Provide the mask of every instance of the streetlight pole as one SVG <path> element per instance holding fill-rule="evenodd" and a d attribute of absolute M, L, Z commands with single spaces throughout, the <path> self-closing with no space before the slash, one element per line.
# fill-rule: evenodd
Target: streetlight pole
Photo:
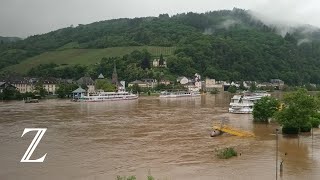
<path fill-rule="evenodd" d="M 313 127 L 311 128 L 312 138 L 312 158 L 313 156 Z"/>
<path fill-rule="evenodd" d="M 276 180 L 278 179 L 278 131 L 280 130 L 276 129 Z"/>

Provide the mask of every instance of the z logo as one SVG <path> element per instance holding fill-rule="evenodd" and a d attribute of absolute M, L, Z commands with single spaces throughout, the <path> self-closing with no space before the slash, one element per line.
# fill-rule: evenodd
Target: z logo
<path fill-rule="evenodd" d="M 40 141 L 45 133 L 47 129 L 48 128 L 25 128 L 21 137 L 22 137 L 27 133 L 31 131 L 37 131 L 37 133 L 28 148 L 21 160 L 20 162 L 43 162 L 47 154 L 47 153 L 43 156 L 40 158 L 35 160 L 31 160 L 30 158 Z"/>

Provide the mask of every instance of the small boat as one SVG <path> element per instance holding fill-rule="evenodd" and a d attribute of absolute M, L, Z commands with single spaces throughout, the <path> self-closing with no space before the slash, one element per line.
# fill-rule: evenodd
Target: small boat
<path fill-rule="evenodd" d="M 28 103 L 39 103 L 39 100 L 37 99 L 32 99 L 31 97 L 27 97 L 27 99 L 23 102 Z"/>
<path fill-rule="evenodd" d="M 202 95 L 199 93 L 201 92 L 191 91 L 175 91 L 177 92 L 171 91 L 163 91 L 161 92 L 159 97 L 162 98 L 172 98 L 187 97 L 194 97 Z"/>
<path fill-rule="evenodd" d="M 270 94 L 268 93 L 262 92 L 259 92 L 255 93 L 247 93 L 240 95 L 234 95 L 231 99 L 229 110 L 230 113 L 241 114 L 249 114 L 253 112 L 253 107 L 255 103 L 263 97 L 266 96 L 270 96 Z"/>
<path fill-rule="evenodd" d="M 123 91 L 124 92 L 100 92 L 96 94 L 89 94 L 85 96 L 85 95 L 73 100 L 73 101 L 78 102 L 94 102 L 111 101 L 116 101 L 129 100 L 133 100 L 138 98 L 138 95 L 131 93 Z"/>

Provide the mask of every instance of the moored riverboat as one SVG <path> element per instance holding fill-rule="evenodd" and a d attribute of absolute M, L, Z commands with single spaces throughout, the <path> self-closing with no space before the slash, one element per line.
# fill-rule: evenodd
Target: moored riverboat
<path fill-rule="evenodd" d="M 80 97 L 73 100 L 73 101 L 80 102 L 94 102 L 111 101 L 116 101 L 131 100 L 138 99 L 138 95 L 128 92 L 124 91 L 122 92 L 100 92 L 96 94 L 92 94 L 84 95 Z"/>
<path fill-rule="evenodd" d="M 159 97 L 162 98 L 172 98 L 187 97 L 196 97 L 201 95 L 200 92 L 186 91 L 163 91 L 161 92 Z"/>
<path fill-rule="evenodd" d="M 241 114 L 249 114 L 253 112 L 253 107 L 255 103 L 263 97 L 266 96 L 270 96 L 270 94 L 265 92 L 258 92 L 256 93 L 246 93 L 239 95 L 234 95 L 231 99 L 229 110 L 230 113 Z"/>

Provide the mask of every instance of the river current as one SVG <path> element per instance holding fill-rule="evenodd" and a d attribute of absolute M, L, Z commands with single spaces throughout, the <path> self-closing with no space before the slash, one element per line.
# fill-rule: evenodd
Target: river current
<path fill-rule="evenodd" d="M 113 180 L 118 176 L 126 176 L 135 175 L 138 180 L 145 179 L 150 174 L 157 179 L 164 180 L 222 179 L 267 180 L 275 179 L 276 167 L 276 137 L 275 133 L 276 125 L 256 124 L 252 122 L 252 115 L 227 114 L 231 95 L 227 93 L 222 93 L 217 95 L 205 95 L 194 98 L 160 99 L 156 97 L 141 97 L 137 100 L 129 101 L 89 103 L 77 103 L 66 100 L 44 100 L 34 104 L 26 104 L 20 101 L 0 102 L 0 179 L 7 180 L 41 180 L 45 179 L 52 180 L 74 179 Z M 307 134 L 296 137 L 287 137 L 279 134 L 279 164 L 283 159 L 283 171 L 278 179 L 297 180 L 303 179 L 320 180 L 320 131 L 315 129 L 313 135 Z M 47 153 L 44 163 L 21 163 L 20 160 L 37 132 L 30 132 L 21 137 L 24 128 L 48 128 L 31 158 L 36 159 Z M 223 119 L 226 124 L 237 128 L 255 133 L 256 138 L 243 138 L 225 134 L 221 136 L 212 138 L 210 135 L 212 124 L 221 122 Z M 225 147 L 234 147 L 239 155 L 227 160 L 217 159 L 215 150 Z"/>

